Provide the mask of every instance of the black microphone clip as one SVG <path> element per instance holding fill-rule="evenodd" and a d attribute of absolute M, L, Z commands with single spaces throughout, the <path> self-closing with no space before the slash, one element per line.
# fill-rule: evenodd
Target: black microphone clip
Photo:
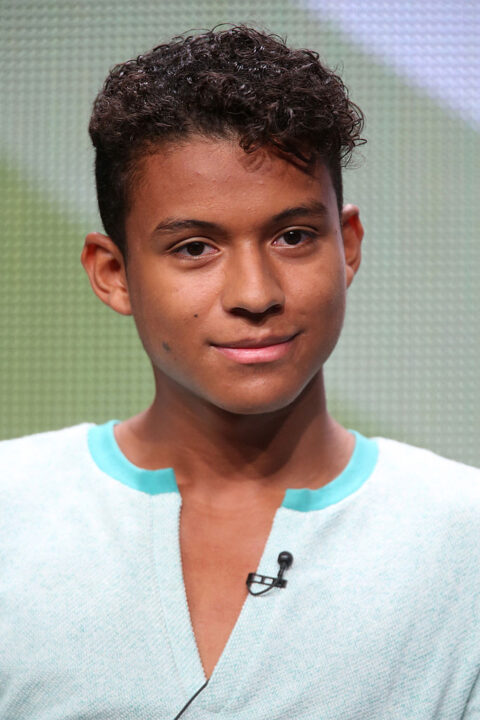
<path fill-rule="evenodd" d="M 248 592 L 252 595 L 256 596 L 264 594 L 268 592 L 274 587 L 283 588 L 287 586 L 287 581 L 283 577 L 284 572 L 293 564 L 293 555 L 287 551 L 282 551 L 279 555 L 277 560 L 280 567 L 276 577 L 265 576 L 254 573 L 249 573 L 246 581 Z M 257 592 L 253 592 L 250 587 L 254 583 L 267 586 L 266 588 Z"/>

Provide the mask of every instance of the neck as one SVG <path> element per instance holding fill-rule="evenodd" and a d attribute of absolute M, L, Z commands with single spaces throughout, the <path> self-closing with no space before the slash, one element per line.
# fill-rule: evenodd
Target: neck
<path fill-rule="evenodd" d="M 188 403 L 176 387 L 167 382 L 157 383 L 156 398 L 149 409 L 117 427 L 116 437 L 121 448 L 130 460 L 141 467 L 152 468 L 169 466 L 174 467 L 178 483 L 199 484 L 206 493 L 221 485 L 223 489 L 254 484 L 273 486 L 280 490 L 289 487 L 318 487 L 335 477 L 347 463 L 354 445 L 353 437 L 327 414 L 323 377 L 319 373 L 296 400 L 287 407 L 275 412 L 256 415 L 240 415 L 227 412 L 190 395 Z"/>

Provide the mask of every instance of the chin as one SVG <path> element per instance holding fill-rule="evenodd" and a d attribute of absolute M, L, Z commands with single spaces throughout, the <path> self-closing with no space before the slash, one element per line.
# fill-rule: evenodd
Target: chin
<path fill-rule="evenodd" d="M 260 415 L 269 413 L 273 413 L 284 410 L 294 403 L 301 394 L 304 388 L 298 388 L 294 391 L 279 393 L 255 391 L 256 392 L 246 392 L 240 397 L 228 399 L 226 397 L 218 398 L 210 398 L 212 404 L 229 413 L 239 415 Z"/>

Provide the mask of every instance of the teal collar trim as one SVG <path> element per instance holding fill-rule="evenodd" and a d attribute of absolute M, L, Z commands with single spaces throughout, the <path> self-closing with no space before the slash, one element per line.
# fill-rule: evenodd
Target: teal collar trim
<path fill-rule="evenodd" d="M 101 470 L 113 478 L 134 489 L 152 495 L 174 492 L 179 493 L 173 469 L 169 468 L 153 470 L 142 469 L 131 463 L 121 451 L 115 439 L 113 427 L 120 421 L 112 420 L 102 425 L 95 425 L 89 428 L 88 435 L 88 446 L 93 460 Z"/>
<path fill-rule="evenodd" d="M 112 420 L 102 425 L 93 425 L 88 430 L 88 446 L 92 457 L 97 466 L 104 472 L 115 479 L 132 488 L 151 495 L 179 492 L 173 468 L 150 470 L 140 468 L 129 461 L 120 449 L 116 441 L 113 429 L 118 420 Z M 378 458 L 378 446 L 376 441 L 367 438 L 355 431 L 351 431 L 356 439 L 354 451 L 348 464 L 340 475 L 326 485 L 318 489 L 287 489 L 283 500 L 282 507 L 302 512 L 320 510 L 339 502 L 359 489 L 372 473 Z"/>
<path fill-rule="evenodd" d="M 320 510 L 339 502 L 358 490 L 370 476 L 374 469 L 378 459 L 378 446 L 375 440 L 368 439 L 356 431 L 350 431 L 356 438 L 354 450 L 349 462 L 342 472 L 335 478 L 323 487 L 316 489 L 287 489 L 282 506 L 289 509 L 304 512 Z"/>

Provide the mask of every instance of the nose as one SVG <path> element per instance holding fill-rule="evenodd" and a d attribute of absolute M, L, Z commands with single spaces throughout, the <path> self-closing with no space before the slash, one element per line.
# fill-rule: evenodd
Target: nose
<path fill-rule="evenodd" d="M 258 246 L 248 245 L 232 255 L 227 263 L 222 296 L 223 307 L 228 312 L 239 314 L 248 314 L 254 316 L 262 316 L 269 312 L 278 312 L 284 307 L 285 297 L 280 281 L 275 272 L 272 262 Z"/>

